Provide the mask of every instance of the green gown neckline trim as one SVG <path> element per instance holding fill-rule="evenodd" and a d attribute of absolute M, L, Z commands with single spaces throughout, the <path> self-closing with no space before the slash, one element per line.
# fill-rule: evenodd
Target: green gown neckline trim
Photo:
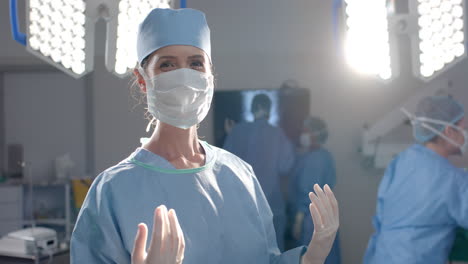
<path fill-rule="evenodd" d="M 132 157 L 129 161 L 137 165 L 153 171 L 154 171 L 167 174 L 186 174 L 197 173 L 209 168 L 211 168 L 216 160 L 216 155 L 213 155 L 210 161 L 206 162 L 203 166 L 197 168 L 185 169 L 167 169 L 158 167 L 139 161 Z M 203 146 L 206 147 L 205 152 L 205 157 L 207 156 L 206 153 L 207 153 L 206 149 L 211 149 L 210 145 L 203 141 L 200 141 Z M 169 164 L 171 164 L 170 161 Z"/>

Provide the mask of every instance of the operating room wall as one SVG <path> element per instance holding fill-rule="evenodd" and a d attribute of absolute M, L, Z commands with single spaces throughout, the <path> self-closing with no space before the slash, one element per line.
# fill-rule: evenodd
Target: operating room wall
<path fill-rule="evenodd" d="M 331 1 L 311 0 L 282 1 L 278 0 L 235 0 L 195 0 L 187 2 L 189 6 L 205 11 L 212 31 L 213 59 L 217 76 L 217 89 L 277 88 L 285 79 L 296 79 L 302 86 L 311 89 L 311 114 L 323 117 L 329 125 L 330 137 L 327 146 L 336 157 L 338 176 L 336 191 L 341 210 L 341 239 L 344 264 L 352 264 L 361 262 L 369 237 L 372 232 L 371 218 L 375 210 L 377 187 L 383 171 L 361 167 L 362 157 L 358 152 L 363 125 L 377 120 L 419 89 L 424 89 L 424 84 L 411 76 L 408 50 L 402 49 L 401 77 L 390 83 L 386 84 L 360 76 L 349 70 L 341 58 L 333 36 Z M 104 27 L 102 23 L 96 36 L 98 48 L 95 64 L 96 70 L 89 77 L 88 83 L 92 88 L 92 115 L 88 116 L 87 122 L 91 129 L 92 155 L 88 157 L 96 173 L 116 163 L 125 157 L 139 145 L 139 137 L 144 136 L 146 124 L 141 105 L 132 110 L 136 103 L 129 95 L 129 79 L 119 79 L 108 73 L 104 66 Z M 6 45 L 0 49 L 0 65 L 25 65 L 38 63 L 6 34 L 2 34 L 2 42 Z M 453 82 L 450 91 L 468 106 L 468 91 L 465 85 L 468 81 L 466 72 L 468 62 L 464 61 L 439 78 L 445 78 Z M 7 1 L 0 1 L 0 27 L 2 33 L 8 32 Z M 213 142 L 212 125 L 212 114 L 201 125 L 200 132 L 209 142 Z M 460 165 L 465 166 L 464 160 L 457 160 Z M 401 42 L 408 45 L 407 40 L 403 38 Z M 68 122 L 65 118 L 59 122 Z"/>
<path fill-rule="evenodd" d="M 32 177 L 32 181 L 41 183 L 53 181 L 57 175 L 54 169 L 54 159 L 68 153 L 76 166 L 70 170 L 70 177 L 81 177 L 85 171 L 85 129 L 86 125 L 85 114 L 85 96 L 83 80 L 75 80 L 59 72 L 10 72 L 4 74 L 3 82 L 4 96 L 5 144 L 21 144 L 23 148 L 23 158 L 27 166 L 23 173 L 25 178 Z"/>

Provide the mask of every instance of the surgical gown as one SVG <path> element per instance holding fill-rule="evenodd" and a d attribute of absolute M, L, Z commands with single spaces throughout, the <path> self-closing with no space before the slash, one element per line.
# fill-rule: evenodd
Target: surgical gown
<path fill-rule="evenodd" d="M 304 215 L 304 220 L 302 226 L 302 233 L 297 245 L 309 245 L 314 229 L 309 208 L 310 200 L 308 195 L 311 190 L 313 190 L 313 185 L 318 184 L 323 187 L 326 183 L 333 189 L 336 183 L 336 171 L 334 159 L 330 152 L 323 148 L 319 148 L 298 156 L 293 172 L 289 192 L 289 205 L 294 215 L 298 212 L 302 212 Z M 338 233 L 329 255 L 324 264 L 337 264 L 341 263 L 341 258 L 338 235 Z"/>
<path fill-rule="evenodd" d="M 382 263 L 395 264 L 437 264 L 446 263 L 454 240 L 457 226 L 468 228 L 468 175 L 462 170 L 455 167 L 446 159 L 424 146 L 415 144 L 397 156 L 388 167 L 379 187 L 376 215 L 373 220 L 375 231 L 369 242 L 364 262 L 366 264 L 378 264 Z"/>
<path fill-rule="evenodd" d="M 71 241 L 71 263 L 130 263 L 133 246 L 138 224 L 142 222 L 146 223 L 151 234 L 153 223 L 153 215 L 156 207 L 163 204 L 176 210 L 181 227 L 184 233 L 186 244 L 184 264 L 255 263 L 298 263 L 306 248 L 300 247 L 281 254 L 277 246 L 270 208 L 259 184 L 250 166 L 235 155 L 202 142 L 206 155 L 206 165 L 196 169 L 177 170 L 165 159 L 143 148 L 139 148 L 125 160 L 101 173 L 92 184 L 78 217 Z"/>
<path fill-rule="evenodd" d="M 269 124 L 267 119 L 260 119 L 253 122 L 238 123 L 227 137 L 223 147 L 224 149 L 233 153 L 251 165 L 254 171 L 270 205 L 274 216 L 274 223 L 278 237 L 278 242 L 281 249 L 284 249 L 283 240 L 286 223 L 285 203 L 280 184 L 280 178 L 281 174 L 288 173 L 292 167 L 294 162 L 294 154 L 293 147 L 281 128 L 275 127 Z"/>

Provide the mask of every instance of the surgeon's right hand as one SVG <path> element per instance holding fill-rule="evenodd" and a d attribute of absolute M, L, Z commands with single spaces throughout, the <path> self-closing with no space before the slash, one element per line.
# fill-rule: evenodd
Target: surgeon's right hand
<path fill-rule="evenodd" d="M 168 211 L 164 205 L 157 207 L 154 213 L 154 219 L 152 237 L 148 252 L 146 252 L 146 243 L 148 230 L 146 224 L 142 223 L 139 224 L 132 253 L 132 264 L 180 264 L 183 262 L 185 246 L 184 236 L 176 215 L 175 210 L 171 209 Z"/>

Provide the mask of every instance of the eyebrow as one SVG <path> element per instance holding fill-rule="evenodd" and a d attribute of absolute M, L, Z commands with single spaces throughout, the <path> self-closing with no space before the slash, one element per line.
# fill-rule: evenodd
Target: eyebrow
<path fill-rule="evenodd" d="M 172 56 L 160 56 L 162 57 L 158 57 L 158 61 L 161 59 L 175 59 L 178 57 Z"/>
<path fill-rule="evenodd" d="M 168 55 L 164 56 L 158 57 L 157 61 L 158 61 L 162 59 L 177 59 L 177 57 L 175 56 L 171 56 Z M 204 59 L 204 56 L 200 55 L 192 55 L 194 56 L 189 56 L 188 59 Z"/>
<path fill-rule="evenodd" d="M 187 57 L 190 59 L 200 59 L 200 58 L 204 59 L 204 56 L 200 55 L 195 55 Z"/>

